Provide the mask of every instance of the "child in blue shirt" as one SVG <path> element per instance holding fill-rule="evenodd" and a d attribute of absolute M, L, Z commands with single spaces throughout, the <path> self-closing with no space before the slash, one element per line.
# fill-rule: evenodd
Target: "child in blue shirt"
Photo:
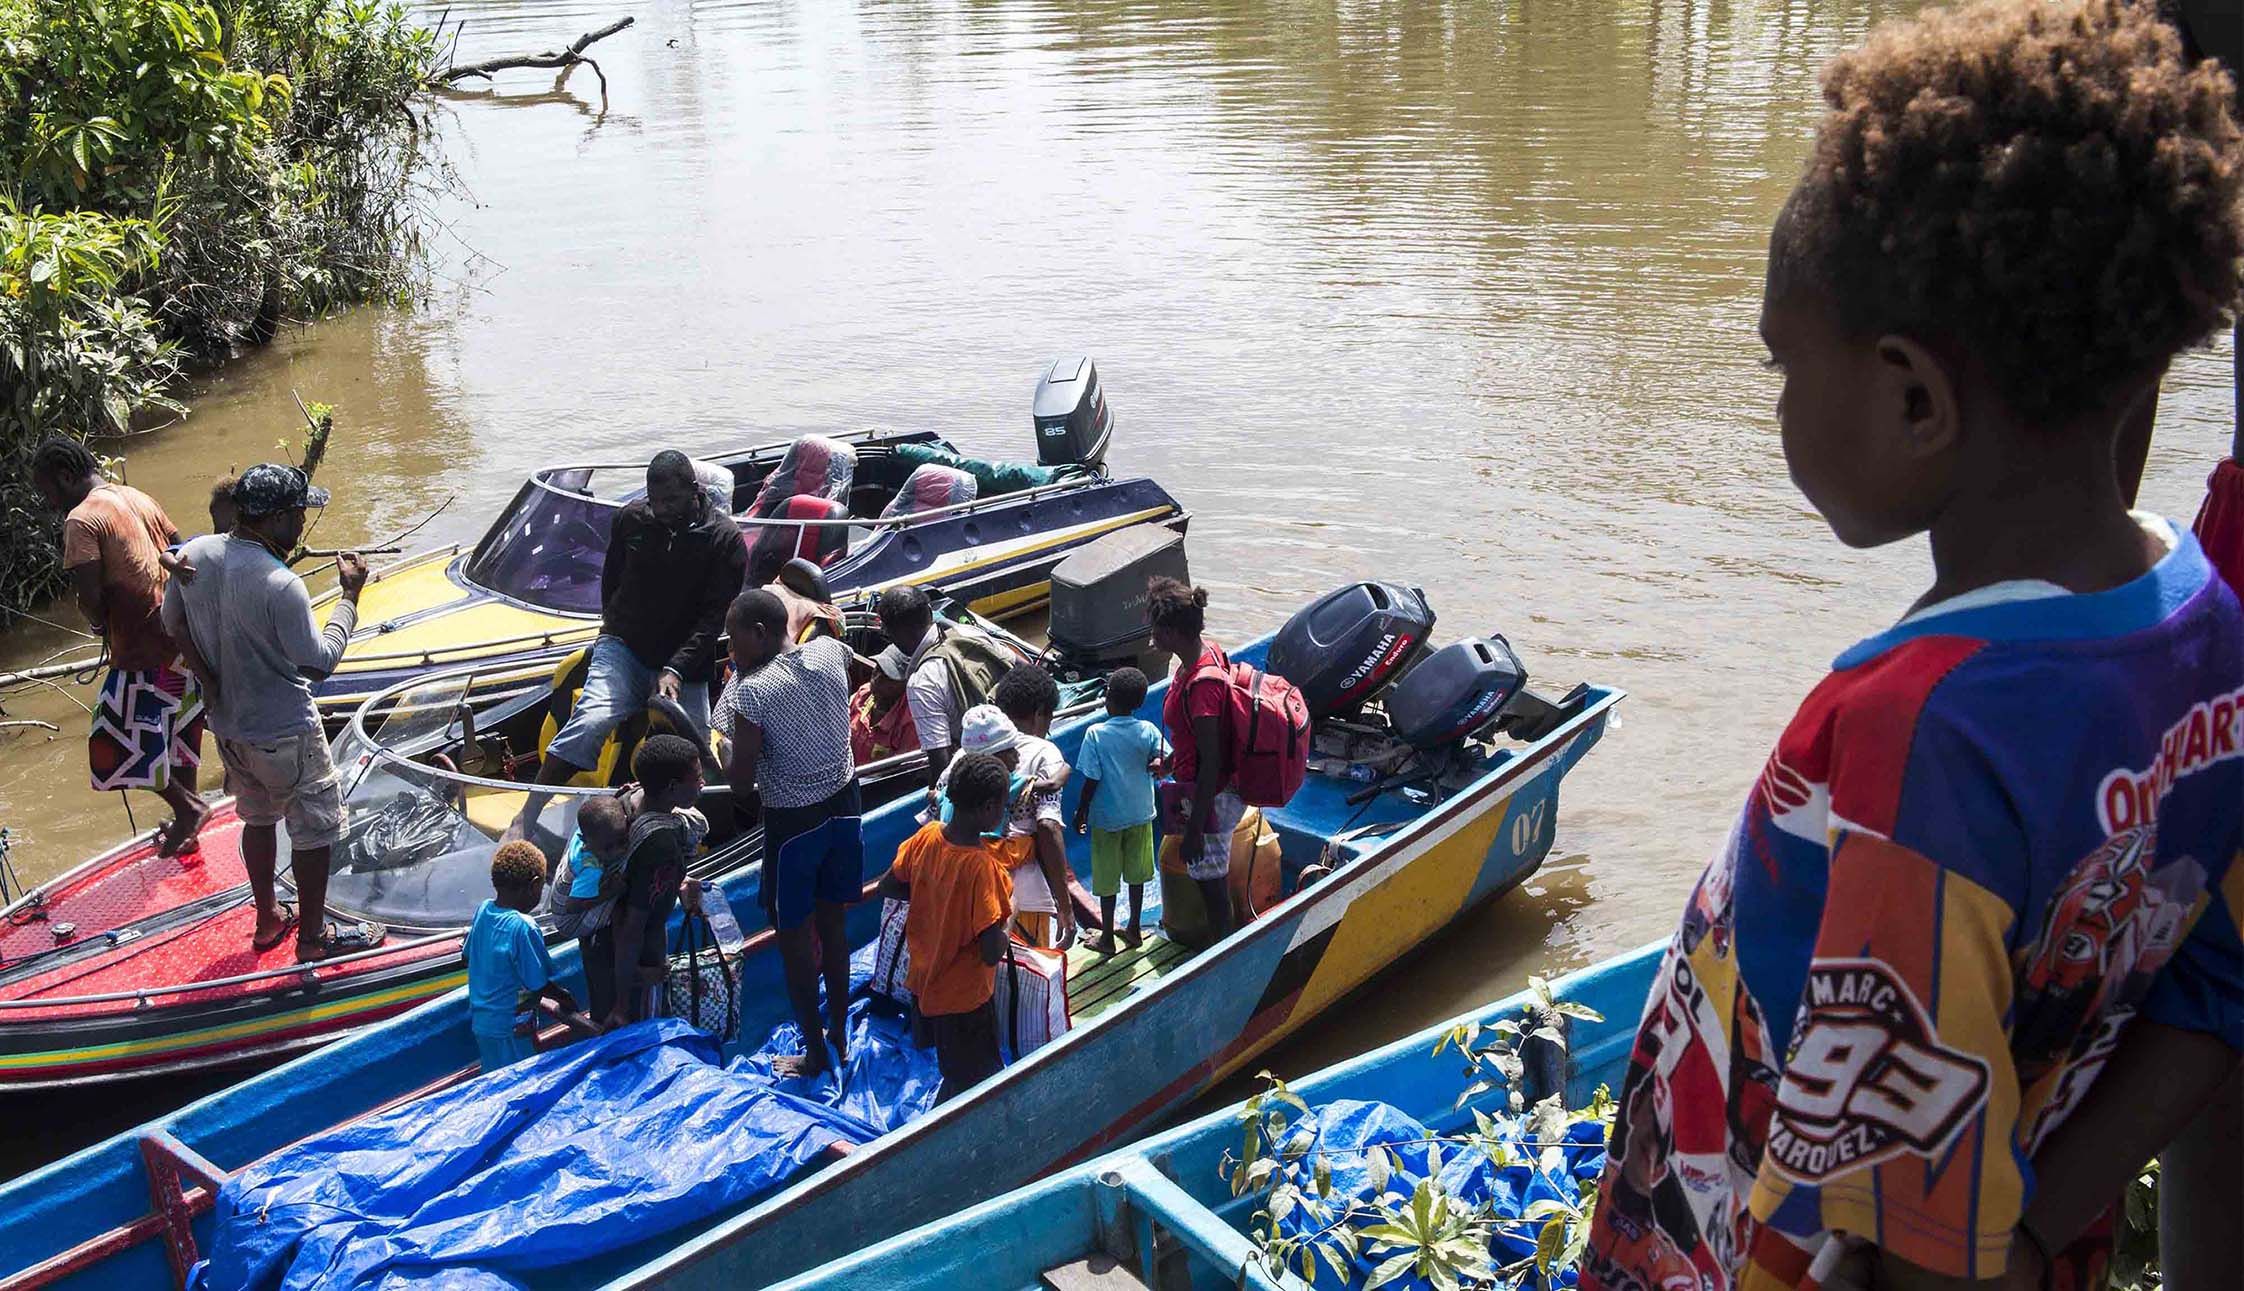
<path fill-rule="evenodd" d="M 1652 984 L 1627 1065 L 1579 1283 L 1584 1291 L 2103 1286 L 2109 1269 L 2114 1203 L 2237 1068 L 2244 1045 L 2244 612 L 2189 534 L 2129 508 L 2115 465 L 2117 428 L 2156 388 L 2172 357 L 2223 327 L 2243 297 L 2244 181 L 2226 77 L 2185 57 L 2153 7 L 2124 0 L 1980 0 L 1889 25 L 1822 73 L 1827 114 L 1771 238 L 1759 328 L 1782 384 L 1774 415 L 1792 481 L 1843 544 L 1864 549 L 1927 534 L 1931 585 L 1896 623 L 1843 652 L 1785 729 L 1685 909 Z"/>
<path fill-rule="evenodd" d="M 541 997 L 553 1001 L 573 1028 L 588 1032 L 595 1029 L 579 1011 L 571 993 L 552 979 L 553 968 L 543 934 L 527 912 L 536 907 L 546 880 L 546 858 L 533 844 L 517 839 L 501 845 L 493 855 L 491 874 L 496 896 L 480 905 L 466 940 L 470 1019 L 483 1071 L 489 1072 L 530 1056 L 535 1052 L 536 1000 Z"/>
<path fill-rule="evenodd" d="M 1101 900 L 1103 932 L 1093 949 L 1104 956 L 1115 953 L 1114 920 L 1120 886 L 1127 881 L 1130 893 L 1129 928 L 1123 939 L 1131 949 L 1142 944 L 1141 921 L 1144 885 L 1154 877 L 1154 782 L 1165 770 L 1170 747 L 1159 726 L 1135 716 L 1146 697 L 1148 683 L 1143 671 L 1123 667 L 1108 677 L 1106 693 L 1108 717 L 1085 732 L 1076 767 L 1086 782 L 1074 818 L 1075 832 L 1091 834 L 1092 890 Z"/>

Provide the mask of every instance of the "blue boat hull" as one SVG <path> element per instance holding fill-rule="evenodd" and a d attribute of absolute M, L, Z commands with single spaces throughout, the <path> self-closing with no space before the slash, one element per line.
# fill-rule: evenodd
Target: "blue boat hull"
<path fill-rule="evenodd" d="M 1231 1197 L 1219 1165 L 1240 1144 L 1239 1108 L 1227 1107 L 1144 1141 L 824 1265 L 782 1284 L 781 1291 L 878 1289 L 892 1291 L 961 1287 L 1035 1288 L 1044 1271 L 1100 1254 L 1120 1260 L 1149 1285 L 1162 1285 L 1155 1267 L 1184 1260 L 1196 1272 L 1220 1275 L 1220 1286 L 1232 1287 L 1253 1253 L 1242 1232 L 1255 1202 Z M 1432 1057 L 1433 1046 L 1455 1025 L 1519 1017 L 1533 997 L 1525 991 L 1287 1084 L 1312 1105 L 1344 1099 L 1387 1102 L 1439 1132 L 1472 1128 L 1471 1111 L 1453 1107 L 1460 1084 L 1455 1056 Z M 1566 1089 L 1569 1106 L 1580 1106 L 1601 1083 L 1617 1089 L 1663 944 L 1654 944 L 1553 981 L 1553 994 L 1599 1011 L 1602 1022 L 1573 1024 Z M 1467 1104 L 1491 1112 L 1502 1109 L 1500 1089 Z M 1276 1285 L 1250 1269 L 1248 1286 Z"/>
<path fill-rule="evenodd" d="M 1598 689 L 1583 710 L 1542 741 L 1510 752 L 1449 798 L 1428 808 L 1389 791 L 1360 811 L 1343 801 L 1359 785 L 1312 776 L 1291 804 L 1269 815 L 1284 844 L 1288 877 L 1325 857 L 1327 839 L 1350 823 L 1398 826 L 1379 840 L 1342 846 L 1334 872 L 1292 895 L 1225 942 L 1009 1068 L 1003 1076 L 698 1235 L 673 1233 L 597 1262 L 540 1274 L 540 1285 L 765 1285 L 1093 1155 L 1136 1134 L 1325 1009 L 1463 913 L 1515 885 L 1539 867 L 1552 844 L 1560 780 L 1601 736 L 1619 691 Z M 141 1142 L 161 1131 L 228 1171 L 440 1081 L 474 1062 L 463 993 L 458 991 L 0 1188 L 0 1269 L 19 1269 L 54 1257 L 147 1216 L 150 1195 Z M 142 1242 L 108 1254 L 64 1286 L 154 1286 L 168 1274 L 160 1243 Z M 746 956 L 741 1029 L 758 1039 L 787 1013 L 776 954 Z M 866 816 L 868 870 L 878 870 L 914 827 L 913 802 L 897 802 Z M 752 928 L 760 917 L 757 866 L 720 880 L 733 907 Z M 849 940 L 859 946 L 877 936 L 878 902 L 852 907 Z M 1084 724 L 1053 733 L 1071 758 Z M 565 975 L 576 975 L 576 949 L 555 956 Z M 1260 662 L 1266 641 L 1238 649 L 1239 659 Z M 1155 687 L 1144 711 L 1157 715 L 1166 687 Z M 208 1218 L 196 1222 L 196 1240 L 209 1241 Z M 1087 855 L 1069 858 L 1085 874 Z"/>

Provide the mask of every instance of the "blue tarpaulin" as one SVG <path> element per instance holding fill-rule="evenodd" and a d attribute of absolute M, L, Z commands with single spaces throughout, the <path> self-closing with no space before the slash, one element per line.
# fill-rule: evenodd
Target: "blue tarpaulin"
<path fill-rule="evenodd" d="M 938 1084 L 933 1054 L 908 1047 L 900 1020 L 870 1015 L 861 1001 L 853 1011 L 853 1052 L 842 1078 L 773 1081 L 771 1057 L 800 1048 L 788 1025 L 756 1054 L 719 1067 L 716 1045 L 677 1019 L 653 1020 L 528 1060 L 387 1113 L 338 1128 L 257 1163 L 226 1183 L 220 1195 L 210 1259 L 196 1271 L 204 1288 L 511 1287 L 537 1271 L 586 1260 L 739 1208 L 780 1188 L 833 1142 L 863 1143 L 927 1110 Z"/>

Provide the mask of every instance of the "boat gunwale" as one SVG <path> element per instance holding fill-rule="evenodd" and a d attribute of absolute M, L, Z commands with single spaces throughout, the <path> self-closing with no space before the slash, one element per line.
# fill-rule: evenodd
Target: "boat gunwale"
<path fill-rule="evenodd" d="M 1235 1141 L 1244 1100 L 1233 1100 L 1136 1142 L 1119 1146 L 957 1211 L 874 1242 L 860 1250 L 793 1275 L 771 1287 L 769 1291 L 803 1291 L 838 1277 L 876 1274 L 902 1253 L 919 1250 L 938 1232 L 972 1229 L 995 1216 L 1045 1197 L 1102 1182 L 1113 1171 L 1142 1170 L 1182 1187 L 1168 1163 L 1173 1155 L 1208 1144 Z M 1472 1007 L 1370 1049 L 1343 1057 L 1286 1082 L 1289 1089 L 1311 1103 L 1324 1099 L 1327 1089 L 1362 1080 L 1397 1062 L 1431 1056 L 1431 1048 L 1459 1026 L 1508 1017 L 1536 1002 L 1532 988 L 1523 988 Z M 1566 988 L 1570 982 L 1626 971 L 1645 963 L 1648 979 L 1670 939 L 1662 938 L 1620 950 L 1549 980 L 1553 993 L 1562 999 L 1573 998 Z M 1224 1233 L 1243 1237 L 1215 1207 L 1188 1193 L 1189 1208 L 1181 1215 L 1163 1215 L 1168 1220 L 1193 1219 L 1204 1238 L 1219 1225 Z M 1624 1046 L 1634 1041 L 1634 1019 L 1607 1013 L 1591 1046 Z M 1570 1039 L 1567 1052 L 1567 1080 L 1576 1080 L 1580 1043 Z M 1501 1084 L 1473 1100 L 1477 1103 L 1506 1088 Z"/>
<path fill-rule="evenodd" d="M 1001 1072 L 826 1167 L 796 1181 L 643 1264 L 603 1284 L 604 1290 L 647 1285 L 716 1253 L 778 1211 L 840 1188 L 915 1138 L 930 1133 L 1027 1078 L 1038 1067 L 1059 1061 L 1070 1043 L 1134 1015 L 1158 999 L 1176 998 L 1193 979 L 1205 975 L 1259 938 L 1296 930 L 1311 909 L 1344 894 L 1349 906 L 1362 894 L 1349 892 L 1356 881 L 1462 813 L 1465 809 L 1554 766 L 1574 739 L 1602 721 L 1626 694 L 1625 689 L 1594 685 L 1596 697 L 1556 729 L 1485 772 L 1464 789 L 1413 818 L 1310 887 L 1296 891 L 1217 944 L 1161 976 L 1151 987 L 1136 992 L 1005 1067 Z"/>

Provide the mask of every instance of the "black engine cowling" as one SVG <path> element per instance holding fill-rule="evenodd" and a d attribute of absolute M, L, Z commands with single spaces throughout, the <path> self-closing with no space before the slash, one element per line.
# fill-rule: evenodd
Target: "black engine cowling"
<path fill-rule="evenodd" d="M 1362 582 L 1333 591 L 1295 614 L 1278 633 L 1268 652 L 1267 671 L 1287 679 L 1301 690 L 1313 720 L 1356 709 L 1401 675 L 1421 654 L 1436 618 L 1420 590 L 1390 583 Z"/>

